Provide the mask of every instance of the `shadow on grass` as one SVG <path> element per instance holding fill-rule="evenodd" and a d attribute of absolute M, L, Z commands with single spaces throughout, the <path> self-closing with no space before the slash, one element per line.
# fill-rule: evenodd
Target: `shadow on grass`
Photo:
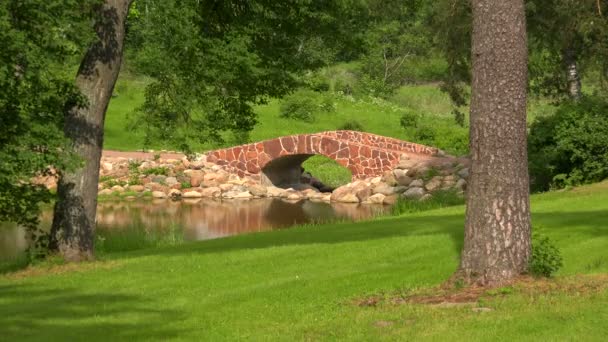
<path fill-rule="evenodd" d="M 247 234 L 207 241 L 189 243 L 165 248 L 145 250 L 133 252 L 137 255 L 170 255 L 190 253 L 219 253 L 237 250 L 256 249 L 281 246 L 315 244 L 334 244 L 348 242 L 366 241 L 379 239 L 429 235 L 446 235 L 450 237 L 458 253 L 462 250 L 464 219 L 463 215 L 439 215 L 437 216 L 422 216 L 384 218 L 376 220 L 351 223 L 331 223 L 298 227 L 285 230 Z"/>
<path fill-rule="evenodd" d="M 144 299 L 135 296 L 116 294 L 85 293 L 77 288 L 56 288 L 52 289 L 30 285 L 12 285 L 10 286 L 0 286 L 0 335 L 4 341 L 29 340 L 43 341 L 49 338 L 61 341 L 84 340 L 125 340 L 130 339 L 145 340 L 158 339 L 163 340 L 176 337 L 184 332 L 172 327 L 171 325 L 185 316 L 174 310 L 164 310 L 160 308 L 152 308 L 152 304 Z"/>
<path fill-rule="evenodd" d="M 315 225 L 300 227 L 287 230 L 248 234 L 213 240 L 185 244 L 166 248 L 145 250 L 134 252 L 138 255 L 172 255 L 188 253 L 219 253 L 237 250 L 254 249 L 282 246 L 314 244 L 332 244 L 390 238 L 397 238 L 430 235 L 446 235 L 450 237 L 456 252 L 460 254 L 463 245 L 464 233 L 464 215 L 460 214 L 446 215 L 403 216 L 362 222 Z M 608 211 L 598 210 L 579 212 L 557 212 L 533 214 L 533 225 L 541 225 L 547 234 L 556 233 L 564 229 L 571 229 L 570 233 L 586 236 L 599 237 L 608 235 Z"/>

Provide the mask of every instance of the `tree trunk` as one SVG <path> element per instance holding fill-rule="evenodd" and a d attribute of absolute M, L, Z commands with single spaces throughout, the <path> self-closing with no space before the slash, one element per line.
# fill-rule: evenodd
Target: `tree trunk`
<path fill-rule="evenodd" d="M 454 277 L 467 283 L 485 286 L 504 283 L 526 271 L 530 254 L 529 183 L 527 161 L 526 108 L 527 94 L 527 46 L 524 0 L 473 0 L 472 67 L 472 93 L 470 123 L 470 147 L 472 162 L 468 188 L 464 246 L 461 257 L 460 267 Z"/>
<path fill-rule="evenodd" d="M 581 82 L 580 77 L 577 66 L 576 53 L 571 49 L 566 49 L 563 54 L 563 61 L 566 69 L 567 89 L 569 97 L 575 101 L 580 99 L 581 95 Z"/>
<path fill-rule="evenodd" d="M 51 249 L 57 251 L 68 261 L 91 260 L 94 255 L 95 224 L 100 160 L 103 144 L 103 131 L 106 110 L 114 88 L 121 64 L 125 31 L 125 24 L 131 0 L 105 0 L 99 7 L 95 27 L 97 38 L 87 51 L 82 61 L 76 77 L 76 84 L 86 100 L 86 104 L 69 104 L 66 112 L 64 129 L 66 136 L 72 140 L 75 153 L 83 160 L 83 166 L 72 172 L 62 172 L 58 185 L 58 200 L 55 206 L 53 223 L 51 231 Z"/>

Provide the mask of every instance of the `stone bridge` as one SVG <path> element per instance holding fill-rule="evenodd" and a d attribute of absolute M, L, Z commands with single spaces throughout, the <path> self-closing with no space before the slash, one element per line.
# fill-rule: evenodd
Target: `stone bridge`
<path fill-rule="evenodd" d="M 221 165 L 226 171 L 243 176 L 248 176 L 259 179 L 266 184 L 271 183 L 275 185 L 300 183 L 301 165 L 305 160 L 314 155 L 323 155 L 334 160 L 351 171 L 353 180 L 379 176 L 385 172 L 393 169 L 399 162 L 401 154 L 407 154 L 410 158 L 419 159 L 428 159 L 440 151 L 435 148 L 369 133 L 342 130 L 286 136 L 259 142 L 207 152 L 208 161 Z"/>

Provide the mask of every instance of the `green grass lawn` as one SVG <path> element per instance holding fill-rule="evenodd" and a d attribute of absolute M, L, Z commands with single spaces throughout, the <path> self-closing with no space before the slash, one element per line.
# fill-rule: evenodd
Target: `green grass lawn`
<path fill-rule="evenodd" d="M 365 222 L 318 225 L 133 252 L 104 254 L 98 262 L 76 266 L 35 267 L 19 274 L 0 276 L 0 335 L 3 340 L 197 340 L 204 341 L 227 340 L 416 340 L 459 341 L 568 340 L 604 341 L 608 335 L 608 292 L 606 288 L 586 291 L 556 291 L 532 293 L 516 288 L 501 295 L 486 297 L 476 304 L 491 309 L 487 312 L 475 312 L 468 306 L 441 307 L 422 304 L 395 304 L 387 300 L 370 307 L 354 305 L 355 300 L 371 295 L 391 296 L 441 284 L 457 268 L 463 237 L 464 207 L 458 206 Z M 536 230 L 551 238 L 562 251 L 565 263 L 557 279 L 573 281 L 585 274 L 607 275 L 608 271 L 608 182 L 573 190 L 536 195 L 532 197 L 533 224 Z"/>

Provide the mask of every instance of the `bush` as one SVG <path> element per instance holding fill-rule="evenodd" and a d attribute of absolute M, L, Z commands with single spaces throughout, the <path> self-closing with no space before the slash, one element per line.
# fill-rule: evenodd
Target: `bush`
<path fill-rule="evenodd" d="M 322 95 L 310 90 L 298 90 L 298 91 L 285 97 L 282 102 L 280 108 L 280 116 L 284 118 L 289 118 L 306 122 L 314 122 L 317 113 L 322 111 L 325 112 L 331 112 L 335 110 L 335 105 L 332 97 L 328 95 Z"/>
<path fill-rule="evenodd" d="M 308 88 L 316 92 L 326 92 L 330 90 L 330 80 L 322 74 L 318 73 L 311 73 L 304 78 L 304 82 Z"/>
<path fill-rule="evenodd" d="M 280 117 L 287 118 L 308 122 L 313 122 L 315 118 L 315 113 L 317 110 L 317 96 L 313 91 L 307 90 L 301 90 L 285 97 L 282 102 L 280 108 Z"/>
<path fill-rule="evenodd" d="M 532 254 L 529 263 L 529 270 L 530 274 L 540 277 L 540 276 L 549 277 L 559 270 L 563 266 L 561 254 L 558 248 L 546 237 L 541 236 L 537 234 L 533 234 L 532 239 Z"/>
<path fill-rule="evenodd" d="M 354 120 L 351 120 L 347 121 L 340 126 L 339 125 L 338 130 L 345 130 L 360 131 L 364 131 L 364 129 L 363 127 L 358 121 Z"/>
<path fill-rule="evenodd" d="M 400 120 L 400 123 L 401 127 L 405 129 L 410 128 L 414 128 L 418 126 L 418 122 L 420 117 L 420 115 L 412 110 L 407 110 L 402 113 Z"/>
<path fill-rule="evenodd" d="M 421 142 L 419 143 L 430 145 L 434 145 L 435 138 L 436 136 L 436 132 L 433 128 L 429 126 L 424 125 L 419 127 L 418 128 L 414 133 L 414 137 L 416 140 L 416 142 Z"/>
<path fill-rule="evenodd" d="M 561 105 L 554 115 L 539 118 L 531 125 L 529 137 L 529 159 L 532 191 L 544 191 L 554 188 L 558 188 L 600 181 L 608 177 L 608 102 L 598 97 L 584 97 L 577 102 L 567 102 Z"/>

